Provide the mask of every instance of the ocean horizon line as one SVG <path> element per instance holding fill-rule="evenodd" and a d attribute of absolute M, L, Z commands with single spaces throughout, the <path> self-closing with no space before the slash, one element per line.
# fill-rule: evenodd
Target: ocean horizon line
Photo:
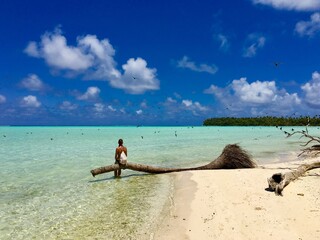
<path fill-rule="evenodd" d="M 206 127 L 203 125 L 67 125 L 54 125 L 47 124 L 43 125 L 0 125 L 0 127 L 138 127 L 136 128 L 141 127 Z"/>

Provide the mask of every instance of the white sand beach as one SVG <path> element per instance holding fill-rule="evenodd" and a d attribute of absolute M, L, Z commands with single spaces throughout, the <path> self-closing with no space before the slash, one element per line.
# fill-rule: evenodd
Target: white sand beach
<path fill-rule="evenodd" d="M 320 169 L 310 170 L 306 175 L 291 183 L 284 189 L 283 196 L 276 196 L 274 192 L 268 191 L 267 178 L 271 177 L 274 173 L 290 171 L 305 162 L 319 160 L 313 159 L 302 161 L 268 165 L 254 169 L 216 170 L 198 171 L 175 173 L 176 179 L 175 190 L 170 211 L 158 229 L 151 238 L 156 239 L 228 239 L 289 239 L 302 239 L 315 240 L 320 238 Z"/>

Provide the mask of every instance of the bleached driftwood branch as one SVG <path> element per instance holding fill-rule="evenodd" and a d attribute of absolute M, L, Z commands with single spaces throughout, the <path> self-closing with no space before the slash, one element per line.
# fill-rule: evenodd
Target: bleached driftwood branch
<path fill-rule="evenodd" d="M 274 190 L 276 195 L 281 195 L 282 197 L 282 192 L 285 187 L 291 182 L 302 176 L 308 171 L 316 168 L 320 168 L 320 162 L 316 162 L 314 163 L 308 164 L 304 164 L 300 166 L 295 170 L 285 173 L 277 173 L 272 175 L 272 177 L 268 178 L 268 182 L 269 186 L 270 189 Z"/>

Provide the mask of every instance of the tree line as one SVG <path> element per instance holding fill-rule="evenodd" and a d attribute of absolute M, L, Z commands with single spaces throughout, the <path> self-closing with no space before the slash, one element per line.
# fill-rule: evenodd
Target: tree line
<path fill-rule="evenodd" d="M 320 126 L 320 118 L 317 116 L 311 117 L 307 116 L 293 117 L 279 117 L 265 116 L 263 117 L 238 117 L 240 118 L 232 117 L 209 118 L 203 121 L 203 126 L 308 126 Z"/>

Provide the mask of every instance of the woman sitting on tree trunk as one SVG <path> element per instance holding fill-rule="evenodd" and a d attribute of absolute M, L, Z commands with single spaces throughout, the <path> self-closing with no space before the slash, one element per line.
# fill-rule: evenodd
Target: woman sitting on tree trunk
<path fill-rule="evenodd" d="M 123 147 L 123 140 L 121 139 L 118 140 L 118 145 L 120 145 L 116 148 L 115 155 L 115 164 L 117 164 L 121 165 L 126 164 L 127 158 L 127 149 L 124 145 Z M 120 169 L 114 171 L 114 176 L 116 177 L 120 177 L 121 173 L 121 168 L 118 168 Z"/>

